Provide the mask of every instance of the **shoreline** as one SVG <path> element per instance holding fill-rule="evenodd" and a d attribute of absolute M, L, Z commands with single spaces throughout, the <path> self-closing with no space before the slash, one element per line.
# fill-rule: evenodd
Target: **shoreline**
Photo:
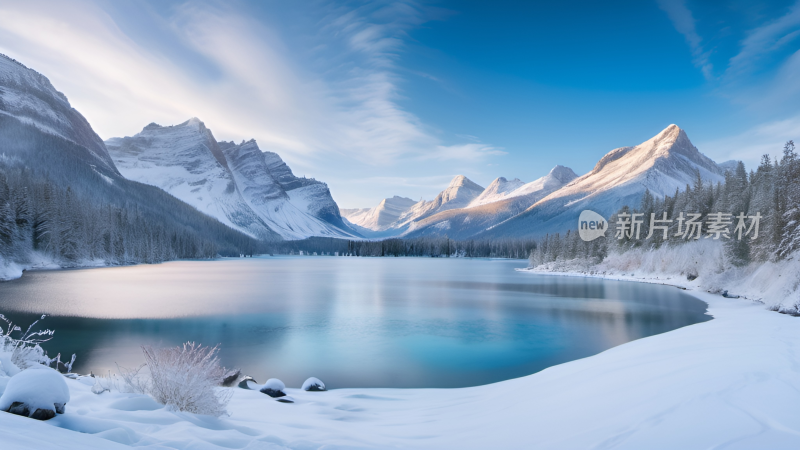
<path fill-rule="evenodd" d="M 699 283 L 693 283 L 700 278 L 690 281 L 682 277 L 653 278 L 647 277 L 640 277 L 621 275 L 555 271 L 541 271 L 531 267 L 526 268 L 517 268 L 516 271 L 534 274 L 550 275 L 570 277 L 580 277 L 604 279 L 608 280 L 619 281 L 638 282 L 650 284 L 656 284 L 675 287 L 685 291 L 698 291 L 714 295 L 718 295 L 724 298 L 748 300 L 755 303 L 764 305 L 766 303 L 760 298 L 750 298 L 746 295 L 738 295 L 734 297 L 725 297 L 718 293 L 705 290 Z"/>
<path fill-rule="evenodd" d="M 10 263 L 15 267 L 5 266 L 7 272 L 2 272 L 3 267 L 0 265 L 0 283 L 12 281 L 20 279 L 26 272 L 39 272 L 69 270 L 78 270 L 137 266 L 142 265 L 156 265 L 173 262 L 182 261 L 217 261 L 229 259 L 251 259 L 263 257 L 271 257 L 336 258 L 430 258 L 426 256 L 386 256 L 382 257 L 362 256 L 348 256 L 308 255 L 261 254 L 250 257 L 229 257 L 223 256 L 210 259 L 179 259 L 150 263 L 143 262 L 127 264 L 109 264 L 101 263 L 81 265 L 70 267 L 61 267 L 54 263 L 37 264 L 30 266 L 21 266 L 15 263 Z M 472 259 L 496 261 L 525 261 L 528 259 L 484 257 L 464 257 L 457 256 L 449 258 L 458 259 Z M 10 277 L 6 277 L 6 273 L 12 272 L 15 274 Z"/>
<path fill-rule="evenodd" d="M 67 380 L 73 397 L 65 414 L 45 423 L 0 413 L 0 430 L 11 445 L 29 446 L 34 441 L 41 449 L 57 436 L 60 443 L 75 442 L 75 448 L 125 448 L 129 445 L 157 445 L 179 449 L 191 442 L 203 448 L 225 448 L 236 443 L 243 447 L 260 441 L 267 448 L 317 448 L 325 445 L 350 448 L 542 448 L 563 449 L 586 448 L 753 448 L 795 448 L 800 444 L 800 383 L 793 348 L 800 346 L 800 329 L 792 317 L 770 311 L 757 301 L 722 297 L 675 279 L 635 279 L 623 276 L 514 269 L 534 274 L 589 277 L 672 285 L 705 302 L 712 320 L 624 343 L 595 355 L 554 366 L 524 377 L 469 388 L 430 389 L 349 388 L 317 393 L 286 389 L 296 402 L 292 405 L 277 403 L 258 392 L 234 388 L 228 417 L 215 418 L 168 411 L 145 396 L 115 392 L 96 395 L 79 380 Z M 30 436 L 42 436 L 41 442 Z"/>

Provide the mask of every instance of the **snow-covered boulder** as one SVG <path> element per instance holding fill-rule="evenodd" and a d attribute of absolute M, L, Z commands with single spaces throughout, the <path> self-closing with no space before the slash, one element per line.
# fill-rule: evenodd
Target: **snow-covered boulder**
<path fill-rule="evenodd" d="M 236 384 L 241 377 L 241 370 L 235 369 L 227 372 L 223 378 L 221 382 L 221 386 L 226 387 L 230 387 Z"/>
<path fill-rule="evenodd" d="M 44 366 L 31 366 L 12 377 L 8 382 L 0 399 L 0 410 L 41 420 L 47 420 L 54 417 L 56 413 L 63 414 L 65 410 L 65 405 L 70 399 L 69 390 L 63 376 L 56 371 Z"/>
<path fill-rule="evenodd" d="M 286 396 L 285 389 L 285 385 L 280 379 L 270 378 L 259 391 L 263 393 L 275 398 Z"/>
<path fill-rule="evenodd" d="M 261 386 L 250 376 L 246 376 L 239 382 L 238 386 L 239 388 L 251 390 L 260 390 Z"/>
<path fill-rule="evenodd" d="M 286 403 L 294 403 L 294 399 L 292 397 L 288 396 L 283 396 L 275 399 L 277 402 Z"/>
<path fill-rule="evenodd" d="M 302 388 L 305 391 L 325 391 L 326 389 L 325 384 L 319 379 L 314 377 L 310 377 L 303 383 Z"/>

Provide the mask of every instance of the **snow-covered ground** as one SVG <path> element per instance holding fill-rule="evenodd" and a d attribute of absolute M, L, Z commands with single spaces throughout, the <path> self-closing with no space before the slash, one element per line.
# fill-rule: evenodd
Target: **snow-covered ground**
<path fill-rule="evenodd" d="M 7 260 L 0 254 L 0 282 L 12 280 L 20 278 L 25 270 L 52 270 L 65 268 L 60 265 L 52 258 L 43 253 L 34 251 L 28 255 L 27 262 L 23 263 L 18 263 Z M 72 267 L 91 268 L 108 266 L 109 262 L 99 259 L 86 259 L 73 263 Z"/>
<path fill-rule="evenodd" d="M 690 287 L 687 292 L 708 303 L 713 320 L 621 345 L 594 356 L 556 366 L 529 376 L 485 386 L 460 389 L 346 389 L 318 392 L 286 389 L 296 404 L 280 403 L 257 391 L 235 389 L 225 417 L 217 418 L 168 411 L 146 396 L 114 392 L 91 394 L 90 380 L 67 380 L 71 398 L 65 413 L 45 423 L 0 412 L 0 434 L 4 449 L 31 448 L 124 448 L 121 444 L 151 448 L 202 449 L 238 448 L 257 449 L 425 448 L 430 449 L 532 449 L 800 449 L 800 318 L 768 311 L 763 304 L 743 299 L 731 299 Z"/>
<path fill-rule="evenodd" d="M 657 249 L 630 249 L 621 253 L 613 251 L 599 264 L 592 264 L 583 259 L 550 262 L 534 269 L 536 272 L 602 276 L 606 278 L 665 283 L 715 293 L 727 292 L 731 296 L 738 296 L 763 303 L 772 310 L 792 314 L 800 314 L 800 252 L 780 261 L 755 262 L 743 267 L 737 267 L 731 264 L 724 250 L 722 241 L 701 240 L 678 246 L 662 246 Z M 691 281 L 687 280 L 690 275 L 697 277 Z"/>

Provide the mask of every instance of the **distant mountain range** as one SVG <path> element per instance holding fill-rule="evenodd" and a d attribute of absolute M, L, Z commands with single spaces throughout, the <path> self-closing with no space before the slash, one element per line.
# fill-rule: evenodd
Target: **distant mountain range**
<path fill-rule="evenodd" d="M 729 161 L 718 165 L 698 151 L 684 131 L 675 125 L 670 125 L 654 137 L 639 145 L 614 149 L 600 159 L 591 172 L 579 177 L 569 168 L 557 165 L 545 176 L 529 183 L 524 183 L 518 179 L 497 178 L 485 190 L 463 176 L 457 176 L 446 189 L 430 202 L 424 200 L 412 205 L 395 203 L 408 209 L 395 208 L 393 217 L 398 217 L 390 224 L 385 214 L 380 225 L 365 218 L 381 207 L 370 210 L 342 210 L 342 217 L 360 227 L 364 236 L 391 237 L 446 236 L 455 239 L 467 239 L 528 238 L 575 229 L 577 219 L 583 209 L 590 209 L 608 217 L 624 205 L 637 206 L 646 189 L 656 196 L 673 195 L 677 189 L 692 183 L 698 173 L 704 181 L 714 183 L 723 181 L 725 171 L 735 167 L 735 161 Z M 387 198 L 380 205 L 392 200 Z"/>
<path fill-rule="evenodd" d="M 260 149 L 254 140 L 238 143 L 217 141 L 208 127 L 196 117 L 175 126 L 148 125 L 134 136 L 101 140 L 81 114 L 71 107 L 65 96 L 53 88 L 47 78 L 4 56 L 0 57 L 0 116 L 7 124 L 4 137 L 18 150 L 6 150 L 0 169 L 12 163 L 33 166 L 48 182 L 71 186 L 102 204 L 101 200 L 142 209 L 169 222 L 169 211 L 182 210 L 180 224 L 196 228 L 212 219 L 257 241 L 293 240 L 316 236 L 352 239 L 395 237 L 447 236 L 454 239 L 483 239 L 537 237 L 574 228 L 580 211 L 588 208 L 608 217 L 624 205 L 636 206 L 646 189 L 657 196 L 671 195 L 693 181 L 698 173 L 705 182 L 722 182 L 724 173 L 736 165 L 733 161 L 717 164 L 699 152 L 682 129 L 673 124 L 642 144 L 614 149 L 600 159 L 591 172 L 579 177 L 570 168 L 558 165 L 539 179 L 529 182 L 498 177 L 486 189 L 460 174 L 432 200 L 414 201 L 401 195 L 385 199 L 373 208 L 339 209 L 324 182 L 295 176 L 278 154 Z M 18 139 L 8 130 L 32 126 L 39 134 L 70 142 L 71 150 L 48 155 L 46 150 L 31 143 L 39 138 L 24 130 Z M 216 228 L 208 236 L 222 236 Z M 144 189 L 140 183 L 158 188 Z M 238 240 L 230 235 L 227 242 Z"/>

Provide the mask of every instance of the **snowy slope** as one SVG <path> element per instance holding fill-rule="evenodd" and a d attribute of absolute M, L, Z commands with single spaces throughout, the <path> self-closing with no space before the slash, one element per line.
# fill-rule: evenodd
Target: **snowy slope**
<path fill-rule="evenodd" d="M 106 145 L 118 169 L 126 178 L 158 187 L 202 212 L 233 228 L 260 239 L 275 239 L 275 234 L 263 220 L 255 214 L 242 198 L 220 148 L 209 129 L 196 117 L 176 126 L 162 126 L 152 123 L 132 137 L 113 138 L 106 141 Z"/>
<path fill-rule="evenodd" d="M 105 168 L 116 173 L 117 171 L 102 141 L 82 115 L 69 104 L 65 95 L 55 89 L 47 78 L 4 55 L 0 54 L 0 113 L 14 117 L 25 123 L 34 125 L 41 131 L 61 137 L 86 148 L 89 153 L 87 163 L 101 165 Z"/>
<path fill-rule="evenodd" d="M 268 169 L 273 177 L 282 187 L 295 205 L 302 211 L 338 229 L 337 233 L 342 237 L 359 236 L 343 222 L 337 205 L 333 199 L 327 184 L 312 178 L 300 177 L 295 176 L 290 168 L 275 152 L 263 152 L 263 157 Z M 321 234 L 326 237 L 332 234 Z"/>
<path fill-rule="evenodd" d="M 524 185 L 510 192 L 507 196 L 509 198 L 514 197 L 525 196 L 531 194 L 535 194 L 539 195 L 546 193 L 554 192 L 573 180 L 578 177 L 572 169 L 561 165 L 556 165 L 548 174 L 538 179 Z"/>
<path fill-rule="evenodd" d="M 729 160 L 724 162 L 720 163 L 717 164 L 720 169 L 723 173 L 727 171 L 735 172 L 738 162 L 737 160 Z"/>
<path fill-rule="evenodd" d="M 340 209 L 343 216 L 351 223 L 364 228 L 375 231 L 380 231 L 384 230 L 390 226 L 404 213 L 417 203 L 413 199 L 397 196 L 383 199 L 375 208 L 349 209 Z"/>
<path fill-rule="evenodd" d="M 511 193 L 525 185 L 525 183 L 516 178 L 510 181 L 503 177 L 499 177 L 494 180 L 482 193 L 467 205 L 468 208 L 471 207 L 479 206 L 502 200 L 509 197 Z"/>
<path fill-rule="evenodd" d="M 592 171 L 542 199 L 522 213 L 481 234 L 480 237 L 506 237 L 541 236 L 547 233 L 565 232 L 576 227 L 578 216 L 583 209 L 590 209 L 608 217 L 624 205 L 637 206 L 646 188 L 657 197 L 673 195 L 677 188 L 683 188 L 694 181 L 695 173 L 699 172 L 704 181 L 716 183 L 723 180 L 723 172 L 716 163 L 701 153 L 692 144 L 684 131 L 675 125 L 670 125 L 654 137 L 637 146 L 616 148 L 601 158 Z"/>
<path fill-rule="evenodd" d="M 466 239 L 484 231 L 491 227 L 524 211 L 536 202 L 574 180 L 577 176 L 571 169 L 563 166 L 557 165 L 545 176 L 526 184 L 508 182 L 504 183 L 493 183 L 497 188 L 490 186 L 466 208 L 450 210 L 438 213 L 413 224 L 405 236 L 411 237 L 424 236 L 447 236 L 454 239 Z M 502 192 L 504 185 L 519 184 L 515 189 Z M 480 201 L 486 201 L 486 203 L 475 205 Z"/>
<path fill-rule="evenodd" d="M 325 185 L 318 182 L 301 184 L 287 192 L 284 185 L 291 187 L 293 180 L 287 177 L 292 172 L 278 168 L 279 164 L 275 164 L 276 153 L 264 154 L 259 148 L 254 139 L 237 145 L 231 142 L 220 142 L 219 144 L 237 188 L 248 206 L 272 229 L 286 239 L 301 239 L 311 236 L 322 236 L 350 238 L 354 236 L 353 232 L 344 231 L 343 227 L 337 227 L 314 214 L 321 209 L 317 204 L 333 201 Z M 284 181 L 283 185 L 271 172 L 267 163 L 268 159 Z"/>

